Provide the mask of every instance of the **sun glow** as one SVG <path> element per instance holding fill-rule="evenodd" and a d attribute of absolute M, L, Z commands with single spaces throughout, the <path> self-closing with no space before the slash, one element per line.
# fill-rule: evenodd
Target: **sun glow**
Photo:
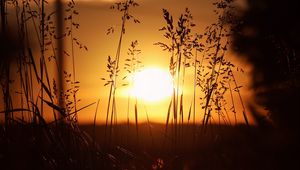
<path fill-rule="evenodd" d="M 136 97 L 145 101 L 150 102 L 157 102 L 162 100 L 170 96 L 171 96 L 173 87 L 172 78 L 169 72 L 166 71 L 158 68 L 147 68 L 135 74 L 133 80 L 134 80 L 132 89 L 131 90 L 131 94 Z"/>

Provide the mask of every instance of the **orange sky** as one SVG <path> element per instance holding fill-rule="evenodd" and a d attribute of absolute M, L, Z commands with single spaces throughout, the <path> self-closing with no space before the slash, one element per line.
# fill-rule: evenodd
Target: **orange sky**
<path fill-rule="evenodd" d="M 81 87 L 79 95 L 82 100 L 82 106 L 100 99 L 100 105 L 98 115 L 98 122 L 102 122 L 105 118 L 108 92 L 109 88 L 103 86 L 104 82 L 99 79 L 106 76 L 106 60 L 108 55 L 114 56 L 117 46 L 118 34 L 120 27 L 120 14 L 116 11 L 108 9 L 113 2 L 108 0 L 98 1 L 91 1 L 85 2 L 83 1 L 77 4 L 77 8 L 81 14 L 76 18 L 81 24 L 80 31 L 75 32 L 78 38 L 89 47 L 89 52 L 84 52 L 78 51 L 76 54 L 77 78 L 81 83 Z M 180 0 L 142 0 L 137 2 L 141 5 L 133 9 L 131 13 L 140 20 L 141 24 L 128 23 L 124 40 L 122 51 L 123 57 L 126 57 L 126 52 L 131 41 L 138 40 L 140 44 L 139 47 L 142 50 L 141 59 L 145 67 L 158 67 L 167 71 L 169 62 L 169 55 L 161 51 L 159 47 L 153 45 L 154 43 L 162 40 L 162 33 L 157 30 L 162 27 L 164 23 L 162 15 L 162 8 L 168 9 L 175 18 L 184 11 L 187 6 L 190 9 L 194 17 L 194 20 L 197 25 L 195 31 L 202 33 L 205 27 L 214 21 L 215 17 L 213 13 L 213 6 L 211 1 L 188 0 L 184 1 Z M 164 101 L 155 103 L 145 103 L 145 106 L 140 106 L 141 110 L 140 116 L 141 121 L 145 120 L 145 107 L 146 107 L 151 121 L 160 122 L 165 122 L 165 120 L 168 104 L 170 99 L 165 99 Z M 126 115 L 125 112 L 127 104 L 127 97 L 124 92 L 124 88 L 119 88 L 118 93 L 118 117 L 121 121 Z M 245 86 L 242 90 L 244 98 L 247 102 L 249 95 L 249 90 L 246 89 L 249 82 L 248 75 L 250 70 L 249 67 L 239 62 L 240 66 L 244 67 L 246 72 L 238 81 Z M 95 109 L 95 105 L 79 114 L 81 122 L 92 121 Z M 192 98 L 192 90 L 186 92 L 186 111 L 189 106 Z M 112 35 L 106 35 L 106 29 L 112 26 L 116 28 L 116 33 Z M 192 70 L 187 70 L 187 79 L 192 79 Z M 124 63 L 121 58 L 121 65 Z M 189 85 L 192 87 L 192 80 Z M 241 75 L 236 76 L 241 77 Z"/>
<path fill-rule="evenodd" d="M 77 95 L 82 101 L 78 104 L 79 108 L 91 103 L 95 102 L 100 99 L 97 122 L 99 123 L 105 121 L 108 94 L 110 90 L 108 86 L 104 87 L 101 77 L 107 77 L 106 72 L 106 61 L 108 55 L 115 56 L 117 45 L 121 20 L 119 12 L 108 9 L 115 0 L 81 0 L 76 2 L 76 7 L 80 14 L 75 19 L 80 25 L 80 29 L 74 32 L 76 37 L 88 47 L 89 51 L 84 51 L 75 49 L 76 63 L 76 76 L 80 83 L 80 90 Z M 188 7 L 193 15 L 196 24 L 195 31 L 199 33 L 203 33 L 204 28 L 215 21 L 216 17 L 213 12 L 213 8 L 212 1 L 208 0 L 146 0 L 138 0 L 140 6 L 133 9 L 131 13 L 142 22 L 136 25 L 132 22 L 127 23 L 126 32 L 123 44 L 121 62 L 120 64 L 122 69 L 127 51 L 131 41 L 138 40 L 139 44 L 138 48 L 142 50 L 141 59 L 146 68 L 151 67 L 155 67 L 167 71 L 169 67 L 169 54 L 162 51 L 160 47 L 152 45 L 156 42 L 162 41 L 163 37 L 162 33 L 158 31 L 164 24 L 164 20 L 162 16 L 162 8 L 168 9 L 175 19 Z M 147 110 L 150 121 L 164 123 L 166 119 L 166 115 L 170 98 L 163 99 L 163 101 L 151 103 L 147 102 L 140 102 L 139 109 L 139 114 L 140 121 L 145 121 L 146 116 L 145 111 Z M 232 60 L 245 70 L 245 74 L 236 73 L 239 83 L 243 85 L 242 93 L 245 103 L 250 102 L 251 91 L 249 89 L 249 76 L 251 69 L 248 65 L 232 57 Z M 126 88 L 120 87 L 117 92 L 117 105 L 118 119 L 123 122 L 126 116 L 127 102 Z M 185 100 L 185 112 L 187 112 L 192 100 L 193 74 L 193 69 L 189 68 L 186 73 Z M 96 104 L 79 113 L 79 122 L 84 123 L 93 121 Z M 116 32 L 112 35 L 106 35 L 106 31 L 111 26 L 115 27 Z M 200 122 L 201 113 L 198 107 L 196 116 Z"/>

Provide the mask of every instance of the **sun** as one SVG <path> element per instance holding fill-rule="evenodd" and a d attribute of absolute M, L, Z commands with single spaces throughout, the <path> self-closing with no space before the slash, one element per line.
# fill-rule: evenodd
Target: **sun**
<path fill-rule="evenodd" d="M 172 77 L 168 71 L 163 70 L 159 68 L 146 68 L 141 71 L 137 73 L 133 76 L 133 86 L 131 90 L 133 96 L 135 96 L 138 98 L 148 102 L 157 102 L 162 100 L 170 96 L 171 96 L 173 87 L 172 78 Z"/>

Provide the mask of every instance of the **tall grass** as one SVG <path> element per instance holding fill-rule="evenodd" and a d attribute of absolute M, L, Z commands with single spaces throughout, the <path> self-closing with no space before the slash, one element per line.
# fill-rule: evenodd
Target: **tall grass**
<path fill-rule="evenodd" d="M 2 95 L 4 103 L 4 109 L 0 114 L 4 114 L 5 130 L 0 135 L 5 136 L 8 146 L 10 141 L 17 145 L 24 144 L 16 141 L 14 135 L 21 134 L 20 140 L 28 141 L 32 148 L 38 147 L 38 160 L 53 169 L 110 169 L 118 167 L 118 162 L 113 155 L 103 152 L 96 143 L 96 123 L 99 100 L 97 104 L 94 119 L 94 124 L 92 138 L 78 127 L 78 115 L 80 111 L 95 104 L 97 102 L 81 107 L 77 107 L 80 100 L 77 96 L 80 83 L 77 79 L 76 65 L 77 57 L 76 48 L 86 50 L 86 46 L 82 44 L 76 36 L 76 31 L 80 25 L 76 21 L 76 16 L 80 14 L 76 9 L 75 1 L 71 0 L 65 4 L 59 0 L 55 1 L 56 8 L 54 12 L 46 13 L 47 4 L 45 0 L 23 0 L 5 1 L 1 2 L 1 32 L 4 34 L 8 33 L 8 25 L 16 21 L 16 53 L 9 51 L 4 53 L 5 57 L 0 66 Z M 231 31 L 227 24 L 229 22 L 235 22 L 228 11 L 232 8 L 230 0 L 215 3 L 218 20 L 206 29 L 203 35 L 196 34 L 193 30 L 194 26 L 192 14 L 188 9 L 175 21 L 170 13 L 164 8 L 163 14 L 166 24 L 161 30 L 168 43 L 161 42 L 155 43 L 170 53 L 170 62 L 169 69 L 173 79 L 173 93 L 169 104 L 165 129 L 166 136 L 171 131 L 172 146 L 176 148 L 183 143 L 185 120 L 189 123 L 192 117 L 194 139 L 197 134 L 196 123 L 201 121 L 205 132 L 209 124 L 217 118 L 217 122 L 231 123 L 228 110 L 234 114 L 235 125 L 237 121 L 237 115 L 234 94 L 238 96 L 242 109 L 242 115 L 247 125 L 248 120 L 237 80 L 234 75 L 234 66 L 228 57 L 228 48 L 231 43 L 229 38 Z M 141 22 L 131 15 L 131 8 L 139 5 L 133 0 L 128 0 L 116 3 L 111 8 L 121 12 L 121 24 L 115 56 L 107 58 L 107 66 L 108 78 L 101 78 L 105 81 L 105 86 L 109 86 L 108 104 L 106 112 L 105 133 L 104 139 L 108 144 L 112 143 L 118 119 L 116 92 L 121 85 L 119 78 L 121 60 L 125 59 L 125 66 L 122 71 L 127 72 L 128 81 L 132 86 L 134 79 L 129 76 L 136 74 L 141 68 L 141 62 L 139 58 L 140 51 L 137 47 L 138 41 L 133 41 L 128 51 L 128 58 L 123 58 L 122 52 L 127 23 L 130 19 L 137 23 Z M 127 127 L 129 133 L 130 113 L 134 113 L 136 139 L 139 143 L 139 123 L 140 103 L 136 97 L 128 96 L 127 121 Z M 194 76 L 193 87 L 193 97 L 189 108 L 185 108 L 186 93 L 184 89 L 186 82 L 186 73 L 187 69 L 193 69 Z M 16 20 L 9 20 L 7 11 L 8 7 L 15 10 Z M 150 134 L 153 140 L 150 122 L 147 110 L 145 109 Z M 65 69 L 65 63 L 69 59 L 72 64 L 71 70 Z M 52 66 L 56 67 L 56 75 L 51 75 L 48 69 Z M 122 153 L 135 156 L 123 148 L 117 147 Z M 229 91 L 231 101 L 229 103 L 225 97 Z M 53 119 L 46 119 L 48 114 L 53 114 Z M 114 29 L 109 27 L 108 34 L 113 33 Z M 202 96 L 200 103 L 197 103 L 197 96 Z M 12 54 L 15 59 L 9 59 Z M 16 81 L 11 79 L 16 75 Z M 37 42 L 37 47 L 32 45 Z M 66 48 L 68 43 L 70 49 Z M 229 110 L 228 104 L 232 106 Z M 37 168 L 42 170 L 42 166 Z"/>
<path fill-rule="evenodd" d="M 228 24 L 232 22 L 237 22 L 234 17 L 233 10 L 234 7 L 232 3 L 234 1 L 221 1 L 214 3 L 216 8 L 215 12 L 218 17 L 218 21 L 214 23 L 206 28 L 204 35 L 205 41 L 205 52 L 208 56 L 204 58 L 208 64 L 206 67 L 199 71 L 199 81 L 198 85 L 200 86 L 202 91 L 205 95 L 204 97 L 204 101 L 202 106 L 204 110 L 204 116 L 202 120 L 202 123 L 206 128 L 211 118 L 214 111 L 217 115 L 220 124 L 222 118 L 225 123 L 231 121 L 226 119 L 226 107 L 227 101 L 225 96 L 230 89 L 231 100 L 233 107 L 231 108 L 234 113 L 234 116 L 236 120 L 235 107 L 232 92 L 232 90 L 236 91 L 240 99 L 242 107 L 244 105 L 241 99 L 240 91 L 239 90 L 242 86 L 238 85 L 234 76 L 232 70 L 235 66 L 230 60 L 227 54 L 230 44 L 231 44 L 230 39 L 231 32 L 232 30 Z M 248 120 L 245 111 L 245 107 L 243 107 L 242 114 L 244 118 L 246 124 L 248 125 Z M 233 90 L 230 86 L 229 88 L 228 86 L 232 80 L 235 86 Z"/>
<path fill-rule="evenodd" d="M 174 23 L 173 18 L 167 10 L 163 8 L 163 16 L 166 22 L 166 26 L 165 26 L 159 30 L 164 32 L 164 36 L 170 43 L 159 42 L 154 44 L 162 47 L 164 51 L 170 52 L 170 63 L 169 67 L 173 80 L 174 87 L 173 88 L 173 92 L 168 111 L 166 125 L 166 134 L 167 132 L 170 118 L 174 118 L 174 137 L 173 141 L 175 145 L 176 145 L 180 131 L 180 129 L 183 125 L 184 121 L 184 108 L 183 104 L 184 98 L 184 92 L 183 88 L 185 81 L 185 71 L 186 67 L 190 67 L 190 61 L 192 56 L 193 44 L 193 40 L 192 29 L 195 25 L 193 22 L 193 17 L 188 9 L 185 10 L 184 14 L 180 15 L 178 21 Z"/>
<path fill-rule="evenodd" d="M 231 60 L 228 54 L 228 50 L 231 44 L 230 36 L 233 30 L 229 24 L 237 21 L 235 17 L 233 1 L 218 1 L 213 3 L 217 17 L 217 21 L 206 28 L 203 34 L 198 34 L 194 33 L 192 28 L 196 25 L 192 22 L 193 17 L 188 9 L 179 17 L 178 21 L 174 21 L 172 15 L 165 9 L 163 9 L 163 17 L 167 24 L 159 30 L 164 32 L 164 37 L 168 43 L 162 42 L 154 43 L 170 54 L 170 72 L 173 78 L 174 88 L 172 98 L 170 102 L 167 114 L 166 127 L 166 135 L 168 132 L 168 128 L 171 119 L 174 124 L 172 131 L 172 140 L 175 147 L 181 132 L 180 129 L 184 122 L 184 116 L 189 124 L 193 111 L 193 133 L 196 137 L 196 121 L 202 122 L 202 129 L 205 133 L 209 124 L 213 122 L 220 124 L 231 124 L 231 117 L 228 113 L 228 109 L 232 112 L 236 123 L 237 122 L 236 103 L 234 97 L 235 93 L 239 99 L 239 103 L 242 107 L 241 113 L 247 125 L 249 124 L 245 108 L 240 91 L 241 86 L 239 86 L 233 73 L 235 66 L 230 60 Z M 194 67 L 194 87 L 193 98 L 189 110 L 185 110 L 183 105 L 184 97 L 185 70 L 189 68 L 192 64 Z M 196 108 L 197 104 L 201 113 L 197 113 L 203 116 L 201 119 L 196 120 Z M 196 104 L 196 96 L 200 96 L 200 103 Z M 244 71 L 241 69 L 237 68 L 238 71 Z M 197 93 L 197 88 L 201 90 Z M 227 95 L 230 94 L 229 101 Z M 234 86 L 230 86 L 233 82 Z M 184 113 L 187 112 L 186 117 Z M 231 106 L 227 106 L 231 103 Z M 201 58 L 198 57 L 200 54 Z"/>
<path fill-rule="evenodd" d="M 78 112 L 94 104 L 95 103 L 79 108 L 77 106 L 78 100 L 75 96 L 79 89 L 79 83 L 76 79 L 75 67 L 75 55 L 74 44 L 78 45 L 79 49 L 83 49 L 87 50 L 87 47 L 78 42 L 78 38 L 74 38 L 73 27 L 78 28 L 79 24 L 75 22 L 74 17 L 78 13 L 75 9 L 75 3 L 71 0 L 66 7 L 63 2 L 59 0 L 55 2 L 56 7 L 55 12 L 46 13 L 46 0 L 31 1 L 27 0 L 15 0 L 13 1 L 1 1 L 1 36 L 4 34 L 10 35 L 11 32 L 6 32 L 8 27 L 15 26 L 15 34 L 13 39 L 8 36 L 1 40 L 1 45 L 5 43 L 4 40 L 12 43 L 9 49 L 3 54 L 1 50 L 1 85 L 0 83 L 4 105 L 4 110 L 0 114 L 4 114 L 5 131 L 1 131 L 1 135 L 6 138 L 1 141 L 8 141 L 5 143 L 1 143 L 9 148 L 14 147 L 21 148 L 21 146 L 26 144 L 29 148 L 23 148 L 20 152 L 28 153 L 32 152 L 31 148 L 39 148 L 33 152 L 38 158 L 33 161 L 30 155 L 24 158 L 32 169 L 43 169 L 46 167 L 52 169 L 90 169 L 94 167 L 110 168 L 112 165 L 110 161 L 106 162 L 104 160 L 109 158 L 104 154 L 100 154 L 99 149 L 87 134 L 78 128 L 77 117 Z M 65 60 L 69 55 L 73 63 L 72 74 L 68 72 L 64 66 Z M 50 75 L 48 71 L 52 64 L 56 65 L 57 70 L 57 75 Z M 66 39 L 70 38 L 71 56 L 67 51 L 64 45 Z M 53 111 L 53 119 L 45 118 Z M 101 162 L 101 164 L 94 165 L 91 160 Z M 15 166 L 6 164 L 1 166 L 5 168 Z M 11 11 L 15 11 L 15 15 L 9 16 Z M 64 27 L 68 22 L 71 27 Z M 20 168 L 25 165 L 14 165 Z M 65 20 L 65 12 L 68 14 Z M 37 42 L 37 46 L 32 45 Z M 7 149 L 7 153 L 12 152 Z M 27 144 L 26 141 L 32 141 Z"/>
<path fill-rule="evenodd" d="M 111 6 L 111 9 L 114 9 L 122 13 L 121 22 L 121 26 L 118 45 L 117 46 L 116 54 L 113 60 L 110 56 L 109 56 L 107 60 L 107 72 L 109 72 L 109 78 L 103 78 L 101 79 L 107 82 L 103 86 L 110 85 L 110 89 L 109 92 L 107 110 L 106 115 L 106 119 L 105 128 L 106 126 L 105 135 L 105 139 L 108 139 L 108 142 L 111 143 L 113 130 L 113 125 L 118 123 L 117 122 L 117 112 L 116 91 L 118 86 L 117 80 L 119 71 L 119 65 L 121 57 L 121 52 L 123 40 L 126 30 L 126 25 L 127 21 L 132 20 L 136 23 L 140 23 L 140 21 L 136 19 L 132 14 L 131 16 L 130 9 L 133 7 L 139 6 L 140 5 L 133 0 L 127 0 L 123 2 L 118 2 Z M 114 33 L 114 29 L 115 28 L 111 27 L 107 30 L 107 34 L 109 34 Z M 109 130 L 109 136 L 107 136 L 108 126 L 110 127 Z M 109 116 L 110 118 L 110 123 L 109 120 Z"/>
<path fill-rule="evenodd" d="M 142 51 L 137 48 L 138 44 L 138 41 L 136 40 L 131 43 L 130 47 L 127 52 L 128 58 L 126 58 L 125 63 L 124 70 L 128 73 L 123 77 L 123 81 L 127 79 L 128 83 L 123 84 L 123 86 L 129 86 L 129 88 L 133 86 L 134 84 L 136 74 L 141 71 L 142 67 L 141 63 L 142 63 L 139 56 L 141 52 Z M 139 140 L 138 125 L 138 99 L 136 95 L 134 97 L 134 113 L 136 130 L 137 144 Z M 131 109 L 130 111 L 131 106 L 131 102 L 130 102 L 132 97 L 132 93 L 129 89 L 128 93 L 127 114 L 127 120 L 128 136 L 129 134 L 130 119 L 130 115 Z"/>

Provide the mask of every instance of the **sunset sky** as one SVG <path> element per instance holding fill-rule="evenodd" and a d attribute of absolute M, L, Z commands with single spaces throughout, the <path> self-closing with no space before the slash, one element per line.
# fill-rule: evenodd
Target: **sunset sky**
<path fill-rule="evenodd" d="M 300 70 L 299 53 L 300 27 L 298 21 L 299 5 L 294 1 L 271 0 L 0 0 L 0 169 L 158 169 L 267 169 L 299 169 L 299 106 Z"/>
<path fill-rule="evenodd" d="M 100 100 L 97 119 L 98 124 L 105 121 L 109 90 L 109 86 L 104 86 L 105 82 L 100 78 L 108 78 L 106 70 L 107 60 L 108 55 L 115 57 L 121 25 L 121 13 L 110 9 L 111 5 L 117 1 L 113 0 L 75 0 L 76 8 L 79 13 L 74 19 L 80 26 L 79 30 L 74 31 L 74 36 L 82 43 L 88 47 L 88 51 L 75 49 L 76 78 L 80 83 L 80 89 L 78 93 L 78 98 L 80 98 L 79 108 Z M 184 12 L 185 8 L 189 8 L 193 16 L 196 26 L 193 31 L 202 34 L 206 26 L 217 20 L 213 12 L 214 8 L 210 0 L 201 1 L 197 0 L 138 0 L 139 6 L 131 9 L 130 13 L 140 20 L 141 24 L 135 24 L 131 21 L 127 22 L 126 29 L 126 33 L 123 42 L 121 52 L 120 68 L 124 68 L 124 62 L 127 57 L 127 51 L 131 42 L 136 40 L 140 43 L 137 48 L 141 50 L 140 58 L 146 71 L 150 78 L 149 70 L 158 70 L 168 77 L 170 56 L 167 52 L 163 52 L 161 48 L 153 44 L 165 40 L 162 33 L 158 31 L 165 23 L 162 13 L 163 8 L 167 9 L 173 15 L 175 22 L 180 14 Z M 146 121 L 146 112 L 148 113 L 150 121 L 162 123 L 165 123 L 169 103 L 171 98 L 166 91 L 161 91 L 162 95 L 157 97 L 157 100 L 149 100 L 141 95 L 138 102 L 139 116 L 139 121 Z M 246 105 L 250 102 L 251 92 L 249 89 L 249 83 L 251 67 L 244 62 L 238 60 L 231 52 L 230 59 L 234 63 L 245 70 L 243 74 L 239 72 L 234 73 L 237 78 L 238 83 L 243 86 L 242 90 L 242 95 Z M 118 83 L 117 96 L 117 117 L 120 122 L 125 120 L 127 112 L 128 87 L 122 87 L 121 85 L 128 82 L 121 80 L 125 73 L 120 71 Z M 186 82 L 184 88 L 185 97 L 184 102 L 184 110 L 186 115 L 192 101 L 193 85 L 193 75 L 194 69 L 191 67 L 186 70 Z M 93 121 L 96 105 L 94 105 L 83 110 L 79 113 L 79 122 L 86 123 Z M 200 122 L 203 115 L 198 104 L 196 116 Z M 238 111 L 238 119 L 242 121 L 242 116 L 239 103 L 237 105 Z M 107 31 L 112 26 L 115 30 L 115 34 L 106 35 Z M 241 7 L 245 7 L 241 0 L 237 2 Z M 133 108 L 130 108 L 131 112 L 131 121 L 133 121 Z M 66 69 L 71 72 L 69 62 Z M 51 0 L 48 7 L 52 8 Z M 144 91 L 144 87 L 137 87 Z M 197 104 L 200 102 L 197 95 Z M 140 79 L 140 82 L 148 81 Z M 236 96 L 237 103 L 239 102 Z"/>
<path fill-rule="evenodd" d="M 90 0 L 86 1 L 82 0 L 77 2 L 77 8 L 80 14 L 76 19 L 81 25 L 80 29 L 76 32 L 76 36 L 88 47 L 89 52 L 76 52 L 77 79 L 81 82 L 81 87 L 79 92 L 79 96 L 82 100 L 82 106 L 100 99 L 98 118 L 98 122 L 102 122 L 105 118 L 109 88 L 103 86 L 105 82 L 100 79 L 108 76 L 105 71 L 106 65 L 107 55 L 114 56 L 116 51 L 121 21 L 119 12 L 108 9 L 115 2 L 111 0 L 94 1 Z M 162 33 L 157 30 L 163 26 L 164 22 L 162 15 L 162 8 L 168 9 L 175 19 L 188 7 L 192 12 L 196 26 L 195 31 L 202 33 L 205 27 L 213 22 L 216 18 L 213 12 L 213 8 L 212 1 L 186 0 L 187 1 L 177 0 L 142 0 L 137 1 L 141 6 L 132 9 L 131 13 L 142 22 L 139 25 L 128 21 L 122 51 L 121 68 L 124 63 L 126 53 L 131 41 L 138 40 L 139 44 L 138 48 L 141 49 L 141 59 L 146 68 L 158 68 L 168 73 L 169 54 L 164 52 L 157 46 L 152 45 L 156 42 L 163 41 Z M 150 102 L 141 100 L 139 108 L 141 112 L 140 117 L 142 121 L 145 120 L 145 110 L 146 108 L 151 121 L 160 122 L 165 122 L 166 114 L 170 98 L 165 98 L 159 101 Z M 239 82 L 245 87 L 241 90 L 247 104 L 249 96 L 248 84 L 250 67 L 233 57 L 231 59 L 241 67 L 245 68 L 246 72 L 242 75 L 236 72 Z M 128 90 L 124 87 L 120 87 L 117 92 L 118 108 L 118 117 L 120 120 L 126 116 L 127 100 Z M 187 79 L 189 79 L 190 84 L 185 87 L 186 98 L 185 102 L 186 106 L 185 110 L 187 111 L 192 99 L 192 85 L 193 87 L 192 77 L 193 69 L 187 70 Z M 81 122 L 92 121 L 95 109 L 95 105 L 79 113 Z M 106 35 L 106 31 L 111 26 L 115 28 L 115 33 L 111 35 Z M 120 86 L 123 81 L 119 81 Z M 197 113 L 199 117 L 201 113 Z"/>

